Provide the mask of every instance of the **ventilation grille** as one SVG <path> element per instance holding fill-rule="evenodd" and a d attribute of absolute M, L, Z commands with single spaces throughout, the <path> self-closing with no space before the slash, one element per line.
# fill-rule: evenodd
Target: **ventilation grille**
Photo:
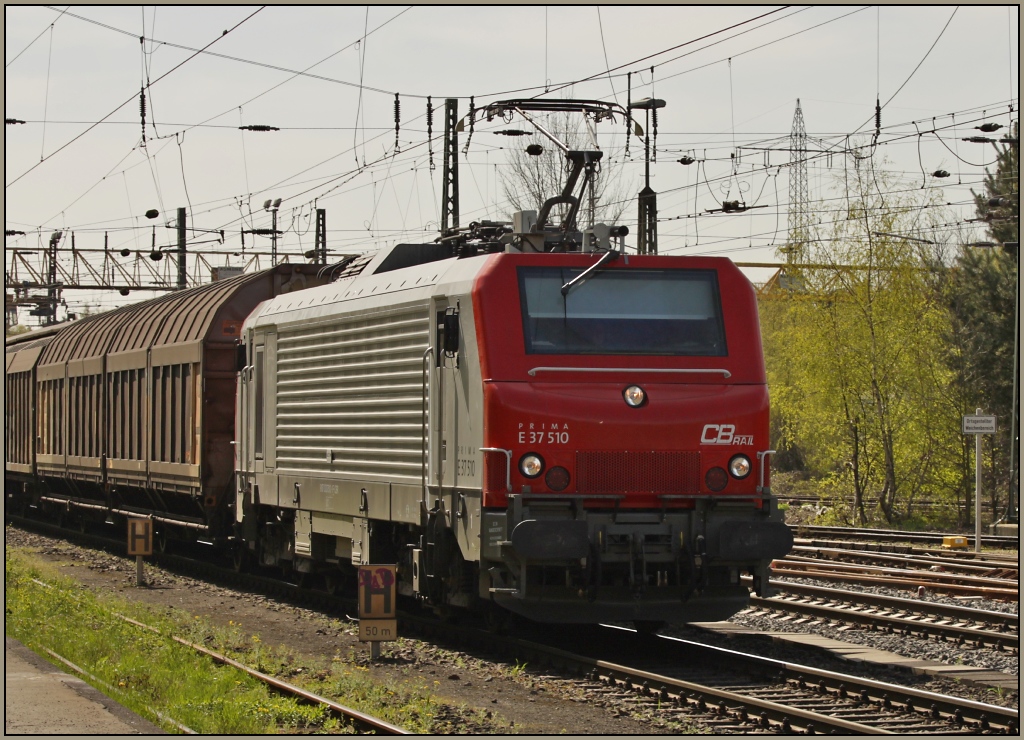
<path fill-rule="evenodd" d="M 579 451 L 576 458 L 577 490 L 581 493 L 603 494 L 649 492 L 665 494 L 699 494 L 700 478 L 700 452 L 663 451 L 625 452 Z"/>
<path fill-rule="evenodd" d="M 276 427 L 278 468 L 283 470 L 419 483 L 423 461 L 423 353 L 429 341 L 429 323 L 426 305 L 393 310 L 382 314 L 344 319 L 336 323 L 281 332 L 277 352 L 277 406 Z"/>

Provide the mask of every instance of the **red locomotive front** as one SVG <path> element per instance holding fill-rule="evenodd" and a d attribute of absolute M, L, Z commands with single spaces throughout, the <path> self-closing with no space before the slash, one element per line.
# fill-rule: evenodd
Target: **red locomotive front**
<path fill-rule="evenodd" d="M 497 603 L 538 620 L 585 622 L 610 619 L 671 622 L 722 619 L 744 607 L 749 594 L 739 575 L 749 571 L 759 592 L 766 588 L 768 562 L 790 550 L 793 538 L 778 514 L 768 482 L 768 398 L 753 288 L 728 259 L 606 254 L 504 255 L 491 257 L 472 291 L 484 389 L 485 475 L 481 570 L 491 575 L 491 591 Z"/>

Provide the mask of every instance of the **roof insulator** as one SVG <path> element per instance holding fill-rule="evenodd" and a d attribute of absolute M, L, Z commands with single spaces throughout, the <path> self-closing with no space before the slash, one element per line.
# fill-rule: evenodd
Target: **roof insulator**
<path fill-rule="evenodd" d="M 14 118 L 5 118 L 5 124 L 9 125 L 16 124 L 25 124 L 26 121 Z"/>
<path fill-rule="evenodd" d="M 516 137 L 523 136 L 532 135 L 532 132 L 527 131 L 518 129 L 508 129 L 495 131 L 493 133 L 500 135 Z"/>
<path fill-rule="evenodd" d="M 247 125 L 245 126 L 240 126 L 239 129 L 244 130 L 261 132 L 274 131 L 279 131 L 279 128 L 267 125 Z"/>
<path fill-rule="evenodd" d="M 989 137 L 977 136 L 971 136 L 961 139 L 964 141 L 974 143 L 995 143 L 995 141 Z"/>

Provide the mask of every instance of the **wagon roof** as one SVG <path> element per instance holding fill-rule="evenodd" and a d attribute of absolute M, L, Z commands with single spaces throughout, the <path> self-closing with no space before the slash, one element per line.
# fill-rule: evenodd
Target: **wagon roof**
<path fill-rule="evenodd" d="M 112 353 L 199 340 L 206 336 L 215 313 L 237 291 L 262 278 L 268 270 L 256 273 L 250 273 L 170 294 L 148 301 L 123 307 L 110 312 L 88 317 L 72 324 L 54 338 L 41 357 L 40 365 L 97 357 Z"/>

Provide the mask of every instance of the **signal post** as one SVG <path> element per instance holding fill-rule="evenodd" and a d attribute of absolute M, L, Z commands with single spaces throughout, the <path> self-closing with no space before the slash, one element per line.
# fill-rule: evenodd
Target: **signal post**
<path fill-rule="evenodd" d="M 982 415 L 982 409 L 978 408 L 975 415 L 963 415 L 962 420 L 962 430 L 965 435 L 975 435 L 975 454 L 976 466 L 975 489 L 975 552 L 981 552 L 981 498 L 982 476 L 982 447 L 981 434 L 996 434 L 997 417 L 993 415 Z"/>

